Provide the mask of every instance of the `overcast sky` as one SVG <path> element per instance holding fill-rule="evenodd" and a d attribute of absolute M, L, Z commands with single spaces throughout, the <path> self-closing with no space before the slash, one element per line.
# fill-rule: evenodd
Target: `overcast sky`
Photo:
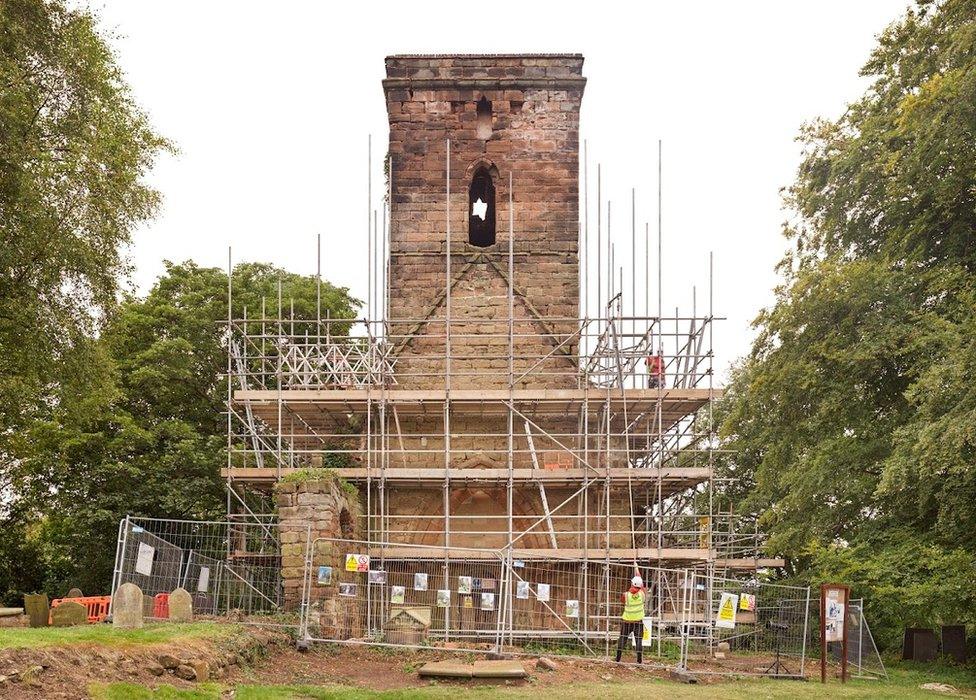
<path fill-rule="evenodd" d="M 595 226 L 595 165 L 602 162 L 605 198 L 612 200 L 618 249 L 630 247 L 630 188 L 637 188 L 637 221 L 656 227 L 657 141 L 663 139 L 664 309 L 690 308 L 692 285 L 698 285 L 700 310 L 707 294 L 709 250 L 715 254 L 715 315 L 728 317 L 716 330 L 717 363 L 722 370 L 750 347 L 752 318 L 771 301 L 777 279 L 773 269 L 785 249 L 780 188 L 790 184 L 799 161 L 798 128 L 817 115 L 834 118 L 867 87 L 858 73 L 881 31 L 904 11 L 908 0 L 786 2 L 606 3 L 452 2 L 271 3 L 103 0 L 91 3 L 109 32 L 138 101 L 161 132 L 177 144 L 180 154 L 160 160 L 150 179 L 165 197 L 161 215 L 138 230 L 131 250 L 136 290 L 145 292 L 162 272 L 164 259 L 225 267 L 228 245 L 236 261 L 269 261 L 299 273 L 315 273 L 315 236 L 322 233 L 324 277 L 366 298 L 366 135 L 373 133 L 374 154 L 385 154 L 388 131 L 381 83 L 385 56 L 392 53 L 579 52 L 585 54 L 582 135 L 589 143 L 591 226 Z M 381 181 L 380 158 L 374 158 L 374 182 Z"/>

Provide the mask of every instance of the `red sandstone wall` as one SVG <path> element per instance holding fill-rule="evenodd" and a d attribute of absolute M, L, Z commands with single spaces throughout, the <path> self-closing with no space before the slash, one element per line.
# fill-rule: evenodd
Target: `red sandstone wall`
<path fill-rule="evenodd" d="M 436 304 L 445 287 L 446 213 L 446 140 L 451 139 L 451 222 L 452 278 L 467 270 L 452 291 L 452 319 L 487 322 L 452 328 L 452 354 L 474 356 L 460 361 L 455 386 L 506 386 L 507 376 L 464 377 L 459 372 L 479 368 L 505 371 L 497 364 L 507 356 L 507 340 L 460 337 L 478 328 L 483 336 L 507 334 L 508 300 L 507 264 L 510 174 L 514 201 L 515 285 L 525 298 L 516 302 L 515 317 L 524 320 L 530 334 L 564 336 L 574 330 L 578 311 L 578 175 L 579 111 L 584 84 L 581 55 L 553 56 L 451 56 L 389 57 L 384 85 L 390 124 L 390 151 L 392 160 L 391 319 L 417 320 L 424 317 L 443 318 L 443 302 Z M 468 245 L 468 186 L 478 164 L 490 165 L 495 176 L 497 236 L 495 245 L 484 248 Z M 400 364 L 407 376 L 418 367 L 443 374 L 443 337 L 403 347 Z M 482 97 L 492 101 L 492 130 L 487 140 L 478 136 L 477 102 Z M 522 340 L 516 354 L 538 358 L 550 351 L 553 341 L 542 337 Z M 560 361 L 565 377 L 536 380 L 540 386 L 575 386 L 572 361 Z M 400 386 L 431 386 L 417 377 L 404 376 Z M 394 336 L 413 329 L 412 323 L 393 324 Z M 540 322 L 537 317 L 570 319 L 562 323 Z M 444 331 L 442 323 L 428 327 L 439 337 Z"/>

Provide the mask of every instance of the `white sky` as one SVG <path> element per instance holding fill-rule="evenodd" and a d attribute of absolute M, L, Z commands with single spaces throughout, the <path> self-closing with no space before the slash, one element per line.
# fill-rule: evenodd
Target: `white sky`
<path fill-rule="evenodd" d="M 171 0 L 93 0 L 104 27 L 118 35 L 114 45 L 138 100 L 160 131 L 178 145 L 181 154 L 160 160 L 150 179 L 165 197 L 161 215 L 138 231 L 131 251 L 136 289 L 146 291 L 162 271 L 164 259 L 225 267 L 228 244 L 236 261 L 268 261 L 300 273 L 315 273 L 315 234 L 323 234 L 323 276 L 366 297 L 366 141 L 372 132 L 374 155 L 386 153 L 387 125 L 382 89 L 385 56 L 392 53 L 579 52 L 585 54 L 582 137 L 589 141 L 591 234 L 595 226 L 595 163 L 603 163 L 605 199 L 612 199 L 618 254 L 629 249 L 630 187 L 637 187 L 638 221 L 656 227 L 656 140 L 664 141 L 664 309 L 690 308 L 691 285 L 698 284 L 700 307 L 706 297 L 708 251 L 715 253 L 715 314 L 729 318 L 716 327 L 717 367 L 722 369 L 750 348 L 750 320 L 771 301 L 775 266 L 785 248 L 780 188 L 791 183 L 799 161 L 798 130 L 802 122 L 818 116 L 835 117 L 867 87 L 857 75 L 881 31 L 904 11 L 908 0 L 788 2 L 606 3 L 453 2 L 259 3 Z M 383 181 L 378 157 L 374 157 L 374 183 Z"/>

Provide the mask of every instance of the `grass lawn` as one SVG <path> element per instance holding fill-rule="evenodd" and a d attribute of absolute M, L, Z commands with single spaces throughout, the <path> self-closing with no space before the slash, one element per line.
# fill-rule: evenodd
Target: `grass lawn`
<path fill-rule="evenodd" d="M 943 665 L 899 664 L 889 669 L 891 681 L 852 680 L 843 686 L 835 680 L 825 685 L 815 682 L 780 681 L 749 679 L 694 686 L 665 681 L 647 680 L 632 683 L 624 682 L 586 683 L 569 685 L 563 688 L 548 687 L 547 694 L 556 691 L 561 698 L 606 698 L 631 700 L 636 697 L 675 700 L 718 697 L 745 700 L 772 698 L 887 698 L 952 697 L 941 693 L 921 691 L 919 686 L 927 681 L 951 684 L 961 691 L 959 696 L 976 697 L 976 672 Z M 436 684 L 423 688 L 379 692 L 344 686 L 275 686 L 239 685 L 234 688 L 236 700 L 269 700 L 350 698 L 354 700 L 388 699 L 393 700 L 519 697 L 535 694 L 532 686 L 490 686 L 466 687 L 456 684 Z M 152 692 L 136 684 L 93 685 L 90 689 L 93 698 L 100 700 L 216 700 L 229 688 L 209 683 L 191 691 L 178 690 L 170 686 Z"/>
<path fill-rule="evenodd" d="M 9 628 L 0 630 L 0 649 L 36 648 L 80 644 L 96 644 L 102 646 L 145 645 L 162 644 L 177 640 L 204 638 L 214 640 L 230 637 L 241 629 L 236 625 L 207 622 L 196 622 L 183 624 L 150 624 L 140 629 L 128 630 L 117 630 L 108 624 L 85 625 L 72 627 L 20 628 Z"/>

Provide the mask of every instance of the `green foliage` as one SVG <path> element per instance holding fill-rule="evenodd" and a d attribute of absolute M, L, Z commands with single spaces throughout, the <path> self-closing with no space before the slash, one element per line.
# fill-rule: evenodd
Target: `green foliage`
<path fill-rule="evenodd" d="M 335 482 L 346 493 L 356 495 L 358 494 L 357 488 L 344 479 L 332 468 L 304 468 L 298 469 L 282 477 L 278 483 L 284 484 L 293 483 L 306 483 L 318 481 L 328 481 Z"/>
<path fill-rule="evenodd" d="M 43 426 L 63 421 L 77 422 L 107 406 L 115 395 L 110 357 L 94 337 L 100 322 L 115 304 L 119 281 L 127 269 L 122 254 L 134 228 L 154 214 L 160 197 L 144 180 L 157 154 L 171 149 L 171 145 L 155 133 L 133 100 L 112 52 L 87 11 L 70 8 L 63 0 L 12 0 L 0 4 L 0 285 L 0 494 L 0 596 L 7 590 L 29 590 L 42 584 L 43 572 L 64 568 L 64 549 L 39 544 L 52 525 L 37 521 L 30 504 L 19 497 L 26 490 L 41 491 L 59 465 L 42 463 L 29 472 L 21 468 L 23 458 L 48 448 L 54 435 Z M 86 452 L 91 437 L 76 432 L 63 444 L 66 451 Z"/>
<path fill-rule="evenodd" d="M 796 215 L 784 231 L 795 246 L 779 266 L 784 278 L 774 305 L 756 319 L 757 337 L 749 356 L 734 370 L 722 411 L 722 437 L 734 456 L 722 459 L 722 473 L 741 479 L 725 496 L 758 517 L 770 536 L 769 549 L 789 558 L 789 575 L 816 583 L 829 578 L 855 583 L 854 595 L 867 597 L 868 615 L 882 641 L 894 644 L 903 625 L 962 621 L 976 623 L 976 602 L 972 594 L 976 564 L 976 364 L 976 150 L 976 1 L 949 0 L 941 3 L 922 2 L 883 34 L 862 74 L 873 78 L 872 88 L 836 122 L 817 121 L 802 130 L 806 154 L 786 201 Z"/>
<path fill-rule="evenodd" d="M 0 4 L 0 174 L 0 452 L 0 460 L 9 458 L 9 438 L 35 419 L 86 397 L 85 388 L 97 382 L 98 365 L 87 362 L 92 352 L 90 338 L 100 314 L 113 306 L 120 276 L 127 270 L 122 251 L 130 241 L 133 229 L 155 213 L 160 196 L 143 180 L 158 153 L 172 149 L 169 143 L 156 134 L 134 102 L 112 52 L 87 11 L 70 8 L 64 0 L 9 0 Z"/>
<path fill-rule="evenodd" d="M 236 636 L 247 635 L 245 628 L 231 624 L 212 622 L 148 624 L 141 629 L 121 630 L 106 624 L 59 628 L 54 627 L 38 628 L 6 628 L 0 639 L 0 649 L 19 649 L 81 645 L 86 646 L 95 645 L 107 647 L 128 646 L 143 646 L 190 642 L 201 640 L 221 642 Z"/>
<path fill-rule="evenodd" d="M 219 270 L 188 264 L 167 264 L 167 271 L 144 299 L 127 298 L 109 314 L 101 337 L 92 343 L 90 374 L 99 377 L 85 401 L 54 410 L 47 419 L 33 421 L 16 443 L 18 459 L 9 469 L 18 487 L 11 491 L 18 522 L 35 523 L 21 532 L 44 557 L 34 579 L 7 582 L 8 591 L 22 591 L 41 588 L 57 594 L 76 584 L 84 590 L 104 591 L 110 580 L 119 520 L 127 514 L 149 517 L 197 519 L 220 518 L 225 510 L 224 484 L 219 471 L 226 463 L 226 349 L 223 344 L 227 313 L 227 274 Z M 269 265 L 241 264 L 233 272 L 235 315 L 241 317 L 245 308 L 260 308 L 263 296 L 276 294 L 280 280 L 284 298 L 294 298 L 295 316 L 315 317 L 316 286 L 314 278 L 291 274 Z M 342 289 L 323 283 L 323 308 L 335 318 L 352 318 L 357 303 Z"/>

